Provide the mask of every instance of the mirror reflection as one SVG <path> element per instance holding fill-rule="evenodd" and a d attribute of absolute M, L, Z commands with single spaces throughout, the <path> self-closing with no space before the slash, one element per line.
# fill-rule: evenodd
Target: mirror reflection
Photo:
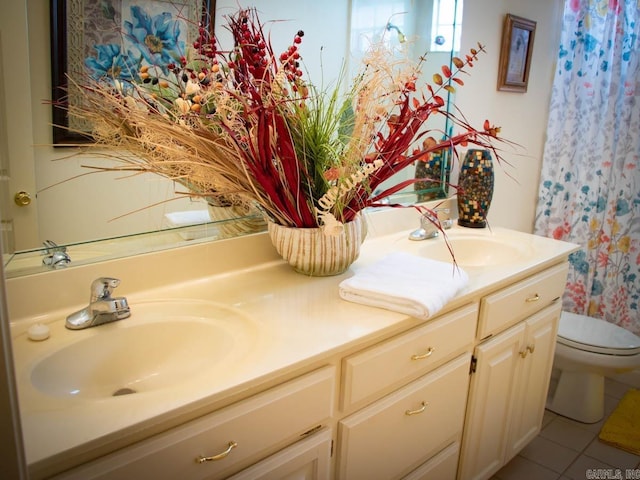
<path fill-rule="evenodd" d="M 13 245 L 17 255 L 8 251 L 5 257 L 7 276 L 31 273 L 57 265 L 68 266 L 144 252 L 192 242 L 245 234 L 255 231 L 259 219 L 249 218 L 247 230 L 237 220 L 213 218 L 206 202 L 183 195 L 184 189 L 166 179 L 152 175 L 129 175 L 113 172 L 87 173 L 86 165 L 98 165 L 105 161 L 85 156 L 69 157 L 76 149 L 47 147 L 51 142 L 50 105 L 34 101 L 32 106 L 33 142 L 33 165 L 20 165 L 33 171 L 33 201 L 27 207 L 38 213 L 25 228 L 29 234 L 18 233 L 24 225 L 17 225 Z M 292 31 L 305 30 L 304 66 L 313 82 L 320 77 L 327 86 L 336 80 L 344 62 L 352 72 L 370 42 L 384 40 L 399 48 L 407 48 L 416 59 L 429 51 L 423 70 L 425 79 L 450 60 L 452 48 L 458 49 L 462 1 L 446 0 L 413 1 L 357 0 L 350 2 L 331 0 L 311 5 L 280 0 L 254 0 L 254 4 L 270 28 L 274 52 L 288 44 Z M 46 28 L 36 28 L 49 22 L 49 10 L 39 2 L 26 1 L 35 4 L 29 8 L 31 91 L 33 99 L 50 98 L 49 60 L 43 47 L 48 41 Z M 426 165 L 418 174 L 427 178 L 417 186 L 428 188 L 418 199 L 423 200 L 443 195 L 444 190 L 439 182 L 446 173 L 446 155 Z M 215 29 L 222 45 L 227 45 L 222 17 L 237 11 L 237 3 L 232 0 L 217 0 Z M 415 201 L 414 186 L 392 201 Z M 417 173 L 408 168 L 402 175 L 407 179 Z M 429 126 L 445 133 L 447 128 L 442 118 L 442 126 Z"/>

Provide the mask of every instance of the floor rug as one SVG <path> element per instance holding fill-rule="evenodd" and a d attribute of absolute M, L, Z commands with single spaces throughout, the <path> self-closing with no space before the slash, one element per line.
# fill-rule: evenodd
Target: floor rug
<path fill-rule="evenodd" d="M 622 398 L 616 408 L 611 414 L 604 424 L 599 434 L 599 439 L 605 443 L 640 456 L 640 390 L 630 389 Z"/>

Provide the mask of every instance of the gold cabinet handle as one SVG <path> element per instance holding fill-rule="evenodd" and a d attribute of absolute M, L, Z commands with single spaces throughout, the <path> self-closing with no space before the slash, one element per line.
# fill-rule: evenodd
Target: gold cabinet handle
<path fill-rule="evenodd" d="M 411 360 L 419 360 L 427 358 L 434 353 L 435 349 L 436 348 L 430 347 L 429 347 L 425 353 L 421 354 L 415 354 L 411 356 Z"/>
<path fill-rule="evenodd" d="M 527 350 L 531 353 L 533 354 L 535 349 L 535 344 L 531 344 L 527 346 Z"/>
<path fill-rule="evenodd" d="M 525 350 L 519 352 L 519 354 L 521 357 L 522 358 L 526 358 L 526 357 L 528 354 L 528 348 L 523 349 Z"/>
<path fill-rule="evenodd" d="M 238 446 L 237 442 L 233 441 L 230 441 L 226 450 L 218 454 L 211 456 L 204 457 L 200 456 L 196 458 L 196 463 L 203 463 L 211 461 L 217 461 L 226 458 L 230 454 L 232 450 Z"/>
<path fill-rule="evenodd" d="M 405 415 L 410 416 L 422 413 L 424 412 L 429 403 L 425 401 L 421 401 L 421 407 L 415 410 L 407 410 L 405 411 Z"/>
<path fill-rule="evenodd" d="M 536 302 L 536 301 L 540 300 L 541 297 L 537 293 L 530 297 L 525 299 L 525 302 L 528 303 Z"/>

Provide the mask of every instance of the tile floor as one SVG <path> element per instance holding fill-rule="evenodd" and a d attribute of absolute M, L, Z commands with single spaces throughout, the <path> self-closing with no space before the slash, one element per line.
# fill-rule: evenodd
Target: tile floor
<path fill-rule="evenodd" d="M 629 388 L 640 388 L 636 377 L 632 379 L 606 379 L 605 388 L 605 419 L 595 424 L 585 424 L 568 419 L 546 410 L 541 433 L 508 464 L 493 476 L 491 480 L 582 480 L 590 478 L 617 478 L 606 474 L 615 475 L 616 468 L 620 470 L 620 480 L 640 479 L 640 456 L 632 454 L 605 444 L 598 440 L 598 434 L 609 413 L 615 409 L 619 400 Z M 604 476 L 591 476 L 591 469 L 608 469 Z M 625 472 L 629 468 L 633 472 Z"/>

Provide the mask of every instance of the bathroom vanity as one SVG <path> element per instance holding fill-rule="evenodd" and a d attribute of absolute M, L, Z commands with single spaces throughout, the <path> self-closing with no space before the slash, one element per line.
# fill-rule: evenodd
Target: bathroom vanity
<path fill-rule="evenodd" d="M 338 284 L 359 269 L 396 250 L 450 262 L 443 238 L 411 243 L 407 235 L 420 224 L 416 212 L 410 209 L 369 213 L 369 233 L 357 262 L 344 275 L 313 279 L 296 273 L 274 254 L 266 233 L 8 280 L 16 372 L 27 457 L 32 478 L 87 479 L 155 478 L 310 479 L 488 479 L 538 434 L 543 415 L 567 270 L 567 258 L 576 245 L 503 229 L 479 230 L 456 227 L 447 232 L 459 266 L 469 274 L 469 286 L 426 322 L 391 311 L 346 302 L 338 297 Z M 129 319 L 81 331 L 66 331 L 62 325 L 66 314 L 83 307 L 91 281 L 105 275 L 121 278 L 120 294 L 127 296 L 132 314 Z M 50 359 L 70 351 L 79 366 L 57 378 Z M 34 321 L 48 325 L 52 336 L 41 342 L 28 341 L 25 334 Z M 125 373 L 148 365 L 148 372 L 139 372 L 135 383 Z M 113 352 L 121 338 L 129 342 L 127 351 Z M 205 338 L 211 328 L 211 349 L 196 339 Z M 85 360 L 81 356 L 103 356 L 103 362 Z M 44 302 L 22 301 L 35 294 Z M 153 362 L 146 361 L 158 352 L 166 353 Z M 128 395 L 114 394 L 126 386 Z"/>

